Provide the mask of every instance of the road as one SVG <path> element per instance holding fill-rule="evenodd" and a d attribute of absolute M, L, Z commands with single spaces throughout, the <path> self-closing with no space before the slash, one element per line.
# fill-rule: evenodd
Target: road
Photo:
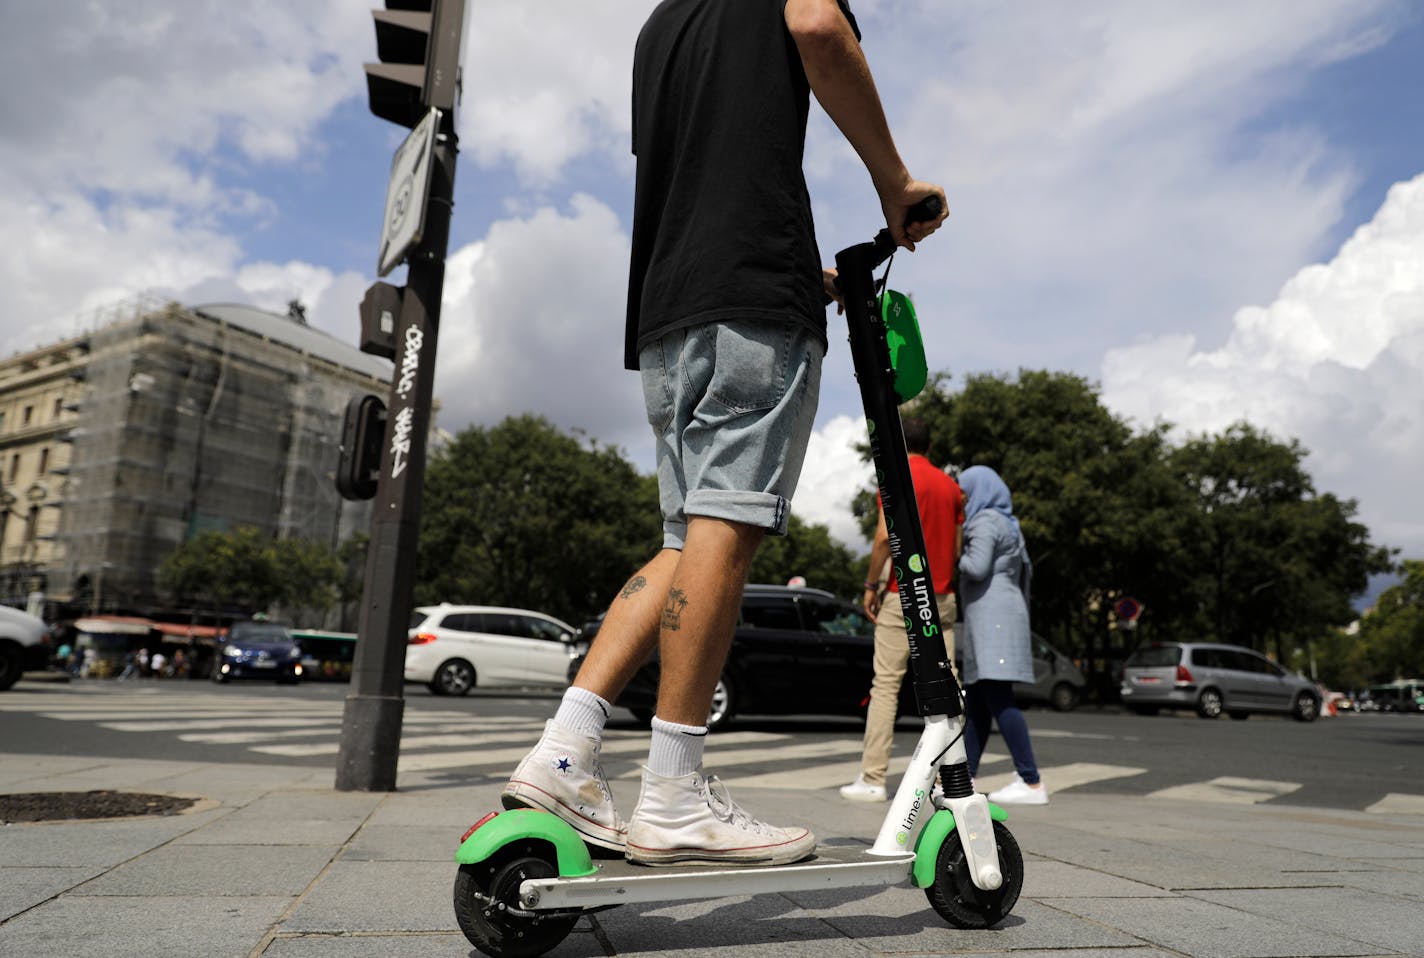
<path fill-rule="evenodd" d="M 1373 812 L 1424 813 L 1424 715 L 1348 714 L 1307 724 L 1275 717 L 1206 721 L 1187 713 L 1138 716 L 1111 709 L 1082 708 L 1069 714 L 1036 709 L 1027 713 L 1042 776 L 1052 792 L 1098 793 L 1246 804 L 1270 803 Z M 78 681 L 68 684 L 24 682 L 0 696 L 0 751 L 9 753 L 300 765 L 334 768 L 346 685 L 318 683 L 286 688 L 261 683 L 223 686 L 188 681 Z M 437 698 L 414 686 L 407 693 L 400 768 L 424 771 L 464 782 L 500 779 L 511 770 L 557 705 L 556 693 L 476 693 L 464 699 Z M 732 787 L 774 785 L 836 799 L 834 788 L 853 779 L 858 769 L 860 724 L 852 719 L 746 718 L 709 741 L 707 765 Z M 633 792 L 647 745 L 646 734 L 628 713 L 616 712 L 602 751 L 616 793 Z M 981 788 L 994 788 L 1012 776 L 1011 765 L 999 739 L 992 739 L 978 778 Z M 917 733 L 913 719 L 898 725 L 892 775 L 904 767 Z"/>

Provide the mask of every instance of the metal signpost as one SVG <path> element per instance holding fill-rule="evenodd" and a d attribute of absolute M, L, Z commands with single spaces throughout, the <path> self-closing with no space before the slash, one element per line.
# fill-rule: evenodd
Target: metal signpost
<path fill-rule="evenodd" d="M 375 415 L 365 396 L 354 405 L 368 414 L 356 418 L 343 442 L 342 494 L 367 492 L 375 473 L 373 514 L 351 688 L 345 704 L 335 785 L 338 790 L 390 791 L 395 789 L 403 711 L 404 655 L 415 569 L 437 341 L 457 151 L 453 121 L 465 0 L 386 0 L 387 9 L 375 11 L 379 64 L 366 64 L 371 110 L 378 116 L 414 129 L 394 157 L 379 256 L 382 277 L 404 259 L 410 264 L 404 289 L 377 282 L 368 293 L 362 307 L 362 350 L 394 358 L 395 369 L 384 415 Z M 379 442 L 362 430 L 379 430 Z"/>

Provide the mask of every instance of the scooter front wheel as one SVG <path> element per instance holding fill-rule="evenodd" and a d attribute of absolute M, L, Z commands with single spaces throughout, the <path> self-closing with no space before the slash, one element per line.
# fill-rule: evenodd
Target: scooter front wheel
<path fill-rule="evenodd" d="M 526 911 L 519 904 L 519 887 L 526 879 L 558 876 L 558 870 L 551 853 L 538 842 L 521 841 L 505 847 L 485 862 L 460 866 L 454 886 L 454 905 L 458 923 L 465 936 L 479 951 L 494 958 L 534 958 L 554 948 L 569 934 L 580 916 L 575 912 L 542 913 Z"/>
<path fill-rule="evenodd" d="M 955 927 L 969 929 L 982 929 L 994 926 L 1009 914 L 1019 897 L 1023 880 L 1023 860 L 1019 846 L 1006 826 L 995 820 L 993 827 L 1003 881 L 999 888 L 992 891 L 981 889 L 974 884 L 958 829 L 950 831 L 937 853 L 934 882 L 924 889 L 929 903 L 938 914 Z"/>

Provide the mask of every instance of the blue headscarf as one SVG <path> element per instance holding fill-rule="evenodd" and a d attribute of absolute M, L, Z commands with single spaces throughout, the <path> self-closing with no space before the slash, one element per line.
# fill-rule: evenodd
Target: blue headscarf
<path fill-rule="evenodd" d="M 1008 487 L 996 471 L 989 467 L 976 465 L 965 470 L 958 478 L 958 483 L 965 497 L 965 517 L 967 522 L 982 510 L 987 509 L 1000 513 L 1010 521 L 1016 533 L 1021 537 L 1019 522 L 1013 514 L 1011 495 Z"/>

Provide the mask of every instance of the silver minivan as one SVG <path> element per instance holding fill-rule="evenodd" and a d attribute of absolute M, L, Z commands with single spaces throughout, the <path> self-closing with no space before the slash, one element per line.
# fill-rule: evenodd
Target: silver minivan
<path fill-rule="evenodd" d="M 1291 672 L 1252 650 L 1233 645 L 1167 642 L 1143 646 L 1134 651 L 1124 664 L 1121 688 L 1122 701 L 1129 710 L 1142 714 L 1152 714 L 1161 709 L 1194 709 L 1202 718 L 1216 718 L 1224 711 L 1234 719 L 1247 719 L 1252 712 L 1287 713 L 1299 721 L 1312 722 L 1320 712 L 1320 693 L 1312 681 Z"/>

